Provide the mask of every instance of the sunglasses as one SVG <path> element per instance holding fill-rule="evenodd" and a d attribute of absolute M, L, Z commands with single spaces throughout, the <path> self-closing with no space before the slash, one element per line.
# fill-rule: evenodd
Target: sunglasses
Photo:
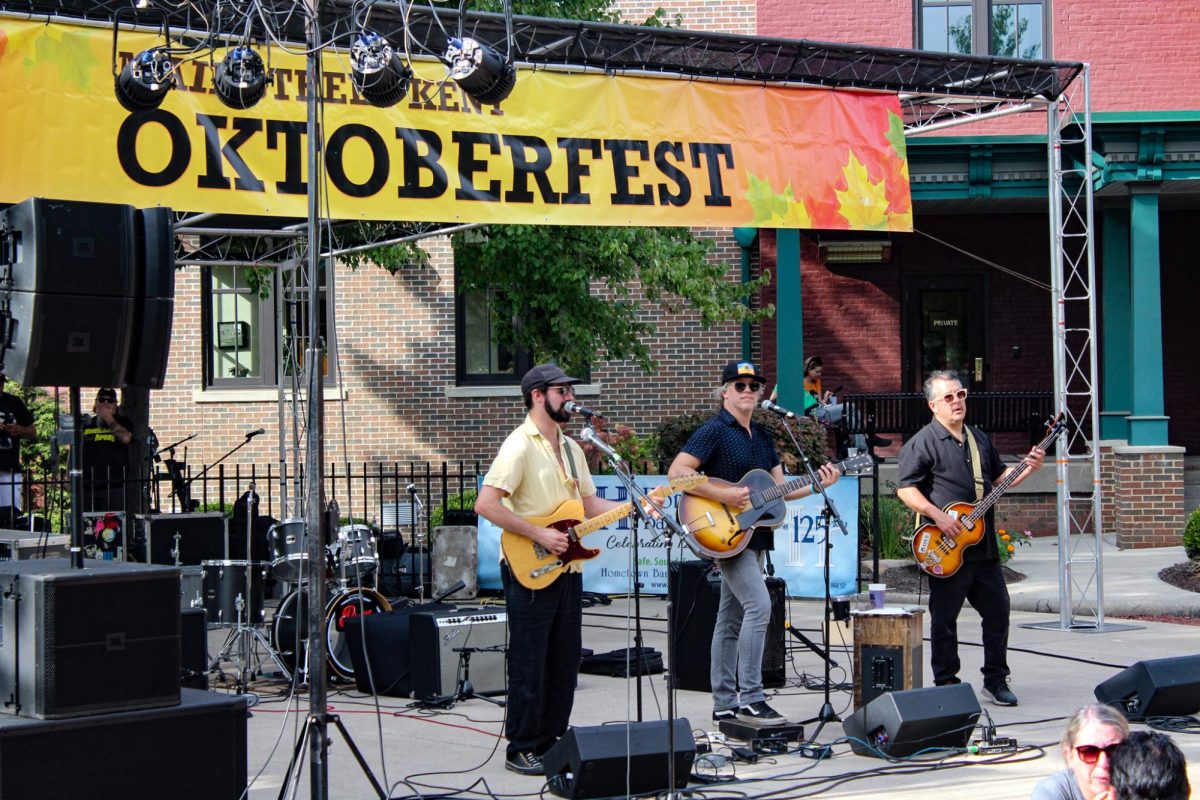
<path fill-rule="evenodd" d="M 97 401 L 100 404 L 116 404 L 116 400 L 104 398 Z"/>
<path fill-rule="evenodd" d="M 944 403 L 949 404 L 956 399 L 962 401 L 966 399 L 968 395 L 967 389 L 962 388 L 954 392 L 945 394 L 941 399 Z"/>
<path fill-rule="evenodd" d="M 1111 760 L 1112 755 L 1119 746 L 1119 742 L 1103 747 L 1092 745 L 1084 745 L 1076 746 L 1075 750 L 1079 758 L 1085 763 L 1091 765 L 1097 762 L 1101 753 L 1105 754 Z"/>
<path fill-rule="evenodd" d="M 560 395 L 565 396 L 569 394 L 574 396 L 575 392 L 574 387 L 567 385 L 562 385 L 558 386 L 552 386 L 547 388 L 547 393 L 556 390 Z"/>
<path fill-rule="evenodd" d="M 758 392 L 762 387 L 762 383 L 755 382 L 745 383 L 747 382 L 738 381 L 733 384 L 733 388 L 739 393 L 750 392 Z"/>

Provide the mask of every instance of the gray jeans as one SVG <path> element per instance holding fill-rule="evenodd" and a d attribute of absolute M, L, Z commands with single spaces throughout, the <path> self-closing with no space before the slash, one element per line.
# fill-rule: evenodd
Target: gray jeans
<path fill-rule="evenodd" d="M 715 710 L 723 710 L 751 704 L 765 699 L 762 683 L 762 665 L 766 634 L 771 614 L 770 599 L 763 576 L 763 553 L 747 549 L 733 558 L 720 560 L 718 564 L 722 575 L 721 594 L 711 648 L 710 676 Z"/>

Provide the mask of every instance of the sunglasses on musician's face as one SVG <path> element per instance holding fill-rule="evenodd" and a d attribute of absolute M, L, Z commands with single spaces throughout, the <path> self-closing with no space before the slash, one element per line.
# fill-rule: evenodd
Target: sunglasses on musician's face
<path fill-rule="evenodd" d="M 551 386 L 546 389 L 547 394 L 555 390 L 560 396 L 574 395 L 575 391 L 573 387 L 569 385 L 554 385 L 556 386 Z"/>
<path fill-rule="evenodd" d="M 954 392 L 943 395 L 940 399 L 948 405 L 955 400 L 964 401 L 968 395 L 968 390 L 964 388 L 961 388 Z"/>
<path fill-rule="evenodd" d="M 1112 754 L 1119 745 L 1119 742 L 1102 747 L 1091 745 L 1079 745 L 1074 748 L 1081 761 L 1088 764 L 1095 764 L 1099 759 L 1101 752 L 1111 760 Z"/>
<path fill-rule="evenodd" d="M 738 381 L 733 383 L 733 387 L 738 393 L 751 392 L 757 392 L 761 390 L 763 384 L 756 382 L 751 382 L 749 383 Z"/>

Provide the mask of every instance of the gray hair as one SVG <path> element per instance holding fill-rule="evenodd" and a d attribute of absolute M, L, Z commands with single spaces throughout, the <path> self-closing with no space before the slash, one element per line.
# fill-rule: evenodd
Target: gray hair
<path fill-rule="evenodd" d="M 923 385 L 923 392 L 926 400 L 931 402 L 935 400 L 933 389 L 933 384 L 937 381 L 952 381 L 960 383 L 962 386 L 962 381 L 957 372 L 953 370 L 936 370 L 928 375 Z"/>
<path fill-rule="evenodd" d="M 1064 751 L 1072 749 L 1080 731 L 1087 723 L 1092 721 L 1118 729 L 1121 733 L 1123 738 L 1129 734 L 1130 728 L 1127 719 L 1120 710 L 1112 706 L 1100 703 L 1092 703 L 1077 710 L 1070 719 L 1061 739 L 1061 744 Z"/>

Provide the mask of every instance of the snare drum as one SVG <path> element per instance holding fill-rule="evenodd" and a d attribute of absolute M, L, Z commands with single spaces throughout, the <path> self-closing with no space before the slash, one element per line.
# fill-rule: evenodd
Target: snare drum
<path fill-rule="evenodd" d="M 264 622 L 265 583 L 267 572 L 266 564 L 246 561 L 202 561 L 203 603 L 209 624 L 232 625 L 239 621 L 239 603 L 241 606 L 240 619 L 247 624 L 258 625 Z M 246 597 L 248 577 L 250 597 Z"/>
<path fill-rule="evenodd" d="M 335 556 L 342 577 L 353 584 L 363 584 L 374 574 L 378 566 L 378 557 L 374 533 L 368 526 L 359 524 L 339 527 Z"/>
<path fill-rule="evenodd" d="M 383 595 L 366 588 L 354 588 L 335 592 L 330 598 L 325 608 L 324 625 L 329 667 L 335 675 L 348 680 L 354 680 L 354 670 L 348 643 L 344 634 L 345 620 L 350 617 L 391 611 L 391 606 Z M 283 664 L 294 674 L 302 660 L 298 655 L 306 653 L 307 627 L 307 600 L 303 591 L 290 592 L 281 602 L 272 623 L 272 642 Z"/>

